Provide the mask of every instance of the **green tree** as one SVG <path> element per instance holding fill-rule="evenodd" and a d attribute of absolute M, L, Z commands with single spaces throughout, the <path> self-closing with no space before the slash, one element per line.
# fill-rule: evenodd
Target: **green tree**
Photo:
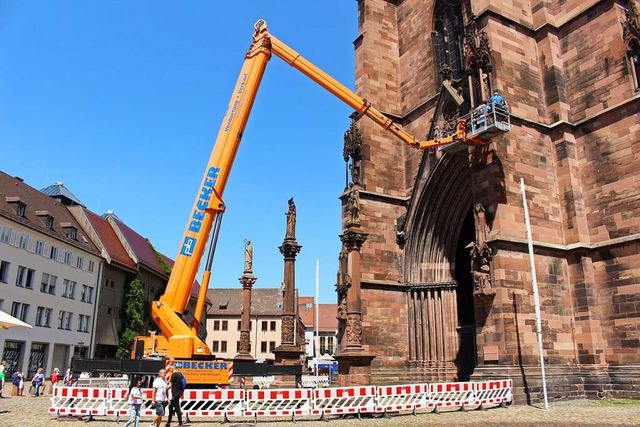
<path fill-rule="evenodd" d="M 124 312 L 122 330 L 116 353 L 116 357 L 122 359 L 130 357 L 131 350 L 135 337 L 144 333 L 144 292 L 142 282 L 136 278 L 132 280 L 125 291 L 124 306 Z"/>

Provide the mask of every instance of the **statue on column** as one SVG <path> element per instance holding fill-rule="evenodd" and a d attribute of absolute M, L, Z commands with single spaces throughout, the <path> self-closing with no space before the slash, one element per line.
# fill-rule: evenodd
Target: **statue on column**
<path fill-rule="evenodd" d="M 339 256 L 339 264 L 338 279 L 336 285 L 336 289 L 338 302 L 337 313 L 337 318 L 340 322 L 346 320 L 347 316 L 347 297 L 348 289 L 351 284 L 351 279 L 347 271 L 347 252 L 343 250 Z"/>
<path fill-rule="evenodd" d="M 348 223 L 352 223 L 356 224 L 359 223 L 360 205 L 359 196 L 358 191 L 354 188 L 349 194 L 347 202 L 347 206 L 348 214 L 349 218 Z"/>
<path fill-rule="evenodd" d="M 252 272 L 252 268 L 253 250 L 251 242 L 248 238 L 244 240 L 245 244 L 244 265 L 244 271 L 245 273 Z"/>
<path fill-rule="evenodd" d="M 362 158 L 363 148 L 362 150 L 363 140 L 362 133 L 356 125 L 356 120 L 352 118 L 350 126 L 344 135 L 344 140 L 343 157 L 347 167 L 351 174 L 351 181 L 353 185 L 362 185 Z M 346 186 L 349 187 L 348 177 Z M 349 160 L 351 160 L 351 164 L 349 164 Z"/>
<path fill-rule="evenodd" d="M 285 238 L 295 239 L 296 212 L 296 208 L 293 197 L 288 200 L 289 210 L 285 213 L 287 220 L 286 233 Z"/>
<path fill-rule="evenodd" d="M 492 251 L 486 242 L 489 232 L 488 225 L 486 221 L 485 210 L 481 204 L 474 205 L 474 215 L 476 231 L 476 241 L 470 244 L 471 250 L 471 270 L 474 287 L 474 295 L 480 295 L 487 296 L 495 294 L 495 290 L 492 289 L 491 279 L 490 262 L 492 258 Z"/>
<path fill-rule="evenodd" d="M 337 311 L 336 318 L 338 321 L 338 326 L 337 337 L 338 347 L 341 348 L 346 326 L 347 314 L 347 297 L 348 289 L 351 284 L 351 280 L 347 270 L 347 259 L 348 255 L 346 250 L 343 248 L 338 257 L 339 267 L 337 274 L 336 290 L 337 296 Z"/>

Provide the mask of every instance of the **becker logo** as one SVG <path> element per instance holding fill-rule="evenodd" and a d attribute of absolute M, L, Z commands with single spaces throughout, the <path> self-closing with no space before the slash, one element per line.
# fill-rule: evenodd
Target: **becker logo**
<path fill-rule="evenodd" d="M 191 221 L 189 225 L 188 231 L 196 233 L 199 233 L 205 215 L 205 211 L 208 206 L 216 182 L 221 168 L 210 167 L 208 171 L 201 190 L 200 195 L 196 203 L 196 206 L 193 212 Z"/>
<path fill-rule="evenodd" d="M 202 222 L 205 216 L 205 212 L 209 204 L 220 169 L 216 167 L 210 167 L 204 180 L 200 194 L 196 202 L 187 231 L 187 233 L 199 233 L 202 227 Z M 180 254 L 189 257 L 193 255 L 197 242 L 197 237 L 187 236 L 184 239 Z"/>
<path fill-rule="evenodd" d="M 195 245 L 197 240 L 196 239 L 192 237 L 186 236 L 180 253 L 183 255 L 190 257 L 192 256 Z"/>

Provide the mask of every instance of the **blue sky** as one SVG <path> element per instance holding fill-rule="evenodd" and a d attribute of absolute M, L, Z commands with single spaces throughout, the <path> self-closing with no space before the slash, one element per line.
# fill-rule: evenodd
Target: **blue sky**
<path fill-rule="evenodd" d="M 254 21 L 265 18 L 271 33 L 347 86 L 354 88 L 354 64 L 353 41 L 357 35 L 357 2 L 341 0 L 310 2 L 287 0 L 237 0 L 232 2 L 100 1 L 64 1 L 46 2 L 0 0 L 0 169 L 39 189 L 60 180 L 90 209 L 101 214 L 110 209 L 168 256 L 175 256 L 212 147 L 251 38 Z M 294 197 L 297 207 L 297 239 L 303 247 L 296 264 L 297 285 L 302 296 L 315 294 L 315 262 L 320 259 L 320 302 L 335 302 L 334 284 L 340 241 L 340 194 L 344 188 L 343 133 L 348 128 L 350 108 L 274 56 L 269 64 L 224 194 L 227 205 L 212 274 L 212 287 L 236 287 L 243 268 L 243 239 L 250 238 L 254 246 L 254 273 L 258 278 L 256 287 L 279 287 L 283 276 L 283 259 L 277 248 L 284 239 L 287 199 Z"/>

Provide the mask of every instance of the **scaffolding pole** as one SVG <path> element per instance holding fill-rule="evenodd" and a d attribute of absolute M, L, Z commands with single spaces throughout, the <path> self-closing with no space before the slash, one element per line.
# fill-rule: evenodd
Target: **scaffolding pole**
<path fill-rule="evenodd" d="M 528 245 L 530 263 L 532 279 L 534 301 L 536 328 L 536 332 L 538 343 L 542 382 L 543 388 L 544 404 L 545 410 L 549 411 L 548 401 L 545 368 L 543 349 L 540 306 L 538 289 L 536 272 L 534 258 L 533 245 L 530 221 L 525 188 L 524 179 L 520 178 L 520 184 L 522 196 Z"/>

